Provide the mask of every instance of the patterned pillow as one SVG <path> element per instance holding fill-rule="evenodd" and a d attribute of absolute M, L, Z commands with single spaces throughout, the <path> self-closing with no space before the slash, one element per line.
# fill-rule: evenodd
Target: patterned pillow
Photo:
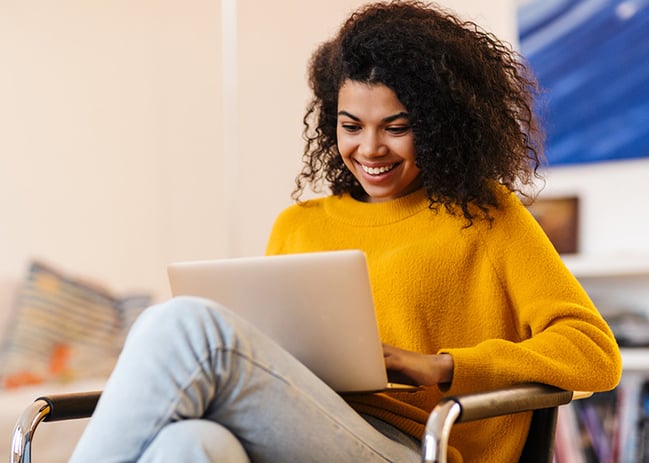
<path fill-rule="evenodd" d="M 4 341 L 0 349 L 0 385 L 8 388 L 48 381 L 70 381 L 82 378 L 107 376 L 113 368 L 130 324 L 141 310 L 150 303 L 149 295 L 117 298 L 104 289 L 81 280 L 69 277 L 40 262 L 33 262 L 17 299 Z"/>

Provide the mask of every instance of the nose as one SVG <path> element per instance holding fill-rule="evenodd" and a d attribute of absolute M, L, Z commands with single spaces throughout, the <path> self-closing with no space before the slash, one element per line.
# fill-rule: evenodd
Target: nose
<path fill-rule="evenodd" d="M 380 134 L 373 130 L 365 130 L 359 142 L 357 150 L 360 155 L 366 158 L 369 158 L 383 156 L 388 153 L 387 147 L 384 143 Z"/>

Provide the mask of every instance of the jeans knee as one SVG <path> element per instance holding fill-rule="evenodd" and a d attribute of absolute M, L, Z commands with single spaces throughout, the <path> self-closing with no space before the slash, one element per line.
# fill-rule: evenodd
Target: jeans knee
<path fill-rule="evenodd" d="M 207 318 L 214 318 L 214 312 L 219 311 L 219 306 L 214 302 L 206 299 L 189 296 L 179 296 L 166 301 L 152 306 L 143 311 L 137 321 L 137 325 L 144 325 L 159 330 L 167 328 L 174 330 L 183 325 L 197 323 L 201 323 Z"/>
<path fill-rule="evenodd" d="M 193 339 L 203 339 L 208 337 L 213 340 L 229 343 L 238 338 L 237 329 L 237 324 L 233 321 L 232 316 L 228 309 L 211 300 L 190 296 L 179 296 L 162 303 L 147 308 L 136 321 L 128 337 L 153 340 Z"/>

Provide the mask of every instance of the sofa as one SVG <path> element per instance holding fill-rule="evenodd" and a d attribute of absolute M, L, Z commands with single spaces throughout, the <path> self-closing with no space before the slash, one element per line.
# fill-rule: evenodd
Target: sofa
<path fill-rule="evenodd" d="M 9 461 L 13 429 L 20 414 L 39 396 L 48 394 L 102 389 L 118 355 L 129 327 L 144 307 L 150 305 L 150 297 L 145 294 L 117 297 L 101 286 L 62 272 L 48 264 L 32 261 L 24 278 L 0 277 L 0 461 Z M 88 420 L 74 420 L 66 422 L 47 423 L 40 426 L 34 438 L 32 449 L 35 463 L 66 463 Z"/>

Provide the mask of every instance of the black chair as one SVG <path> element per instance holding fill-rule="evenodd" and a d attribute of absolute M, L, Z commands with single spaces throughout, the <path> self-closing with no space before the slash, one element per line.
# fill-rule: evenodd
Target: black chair
<path fill-rule="evenodd" d="M 530 429 L 523 453 L 519 462 L 532 463 L 552 463 L 554 440 L 558 406 L 569 403 L 573 399 L 587 397 L 590 393 L 578 393 L 540 384 L 524 384 L 494 391 L 444 398 L 431 413 L 427 423 L 422 449 L 422 463 L 446 463 L 447 446 L 452 427 L 456 423 L 473 421 L 492 417 L 529 411 L 534 411 Z M 50 422 L 91 417 L 102 391 L 81 393 L 62 394 L 40 397 L 27 407 L 17 421 L 12 438 L 11 463 L 31 463 L 31 446 L 37 426 L 43 421 Z"/>

